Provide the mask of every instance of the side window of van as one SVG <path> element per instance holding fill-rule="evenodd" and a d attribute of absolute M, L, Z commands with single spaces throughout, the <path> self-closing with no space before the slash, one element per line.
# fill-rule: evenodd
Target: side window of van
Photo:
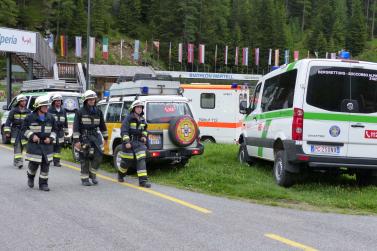
<path fill-rule="evenodd" d="M 214 93 L 202 93 L 201 96 L 200 101 L 200 105 L 202 109 L 214 109 L 215 107 L 215 100 L 216 98 Z"/>
<path fill-rule="evenodd" d="M 129 113 L 129 109 L 132 103 L 133 102 L 126 101 L 128 102 L 124 102 L 121 115 L 121 120 L 122 122 Z"/>
<path fill-rule="evenodd" d="M 99 104 L 101 105 L 97 105 L 97 106 L 102 112 L 105 117 L 106 108 L 107 104 Z"/>
<path fill-rule="evenodd" d="M 261 87 L 261 83 L 258 83 L 255 89 L 254 94 L 251 101 L 250 102 L 251 106 L 251 110 L 255 110 L 255 109 L 257 106 L 260 93 Z"/>
<path fill-rule="evenodd" d="M 36 98 L 38 97 L 34 96 L 31 96 L 30 99 L 28 106 L 28 109 L 33 110 L 34 110 L 34 106 L 33 108 Z"/>
<path fill-rule="evenodd" d="M 263 92 L 261 104 L 262 111 L 265 112 L 272 111 L 280 109 L 284 109 L 293 107 L 293 99 L 295 86 L 297 75 L 297 71 L 296 69 L 281 74 L 274 77 L 266 80 Z"/>
<path fill-rule="evenodd" d="M 122 106 L 122 103 L 111 103 L 108 108 L 106 116 L 106 122 L 120 122 L 120 118 Z"/>

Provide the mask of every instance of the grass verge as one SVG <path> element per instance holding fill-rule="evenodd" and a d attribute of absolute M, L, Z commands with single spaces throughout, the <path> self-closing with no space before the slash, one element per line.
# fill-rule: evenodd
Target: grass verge
<path fill-rule="evenodd" d="M 149 169 L 149 175 L 152 182 L 205 193 L 250 201 L 263 204 L 317 211 L 357 214 L 377 214 L 377 186 L 361 187 L 356 186 L 355 178 L 347 175 L 341 175 L 335 177 L 323 174 L 312 174 L 291 188 L 283 188 L 276 185 L 272 175 L 272 164 L 262 162 L 250 167 L 239 164 L 237 157 L 238 147 L 233 145 L 206 144 L 204 155 L 193 157 L 184 168 L 175 168 L 169 165 L 155 166 Z M 110 158 L 104 158 L 104 164 L 100 166 L 107 171 L 115 172 Z M 72 157 L 67 157 L 67 153 L 62 154 L 65 159 L 72 161 Z"/>

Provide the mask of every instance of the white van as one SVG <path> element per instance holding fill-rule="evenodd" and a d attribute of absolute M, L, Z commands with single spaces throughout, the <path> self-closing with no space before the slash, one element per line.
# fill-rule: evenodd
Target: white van
<path fill-rule="evenodd" d="M 235 84 L 229 85 L 192 84 L 184 84 L 180 86 L 184 89 L 183 96 L 189 99 L 193 111 L 196 116 L 198 125 L 200 129 L 201 139 L 202 142 L 222 143 L 236 143 L 240 134 L 241 135 L 244 116 L 241 112 L 240 106 L 246 107 L 249 99 L 249 88 L 245 85 L 239 85 Z"/>
<path fill-rule="evenodd" d="M 304 59 L 282 67 L 266 75 L 258 82 L 250 107 L 246 109 L 245 128 L 239 139 L 240 146 L 239 159 L 242 163 L 252 164 L 255 158 L 259 158 L 274 161 L 273 171 L 277 184 L 287 187 L 293 185 L 297 176 L 303 169 L 335 170 L 355 174 L 359 184 L 368 184 L 376 182 L 377 162 L 377 63 L 348 60 Z"/>

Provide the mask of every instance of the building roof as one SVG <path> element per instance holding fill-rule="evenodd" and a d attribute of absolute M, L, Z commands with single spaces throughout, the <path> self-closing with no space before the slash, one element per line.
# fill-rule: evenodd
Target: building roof
<path fill-rule="evenodd" d="M 93 77 L 122 77 L 120 76 L 128 77 L 132 77 L 136 74 L 151 74 L 154 76 L 156 75 L 155 71 L 150 67 L 138 66 L 134 66 L 112 65 L 108 65 L 90 64 L 90 69 L 89 67 L 90 75 Z"/>

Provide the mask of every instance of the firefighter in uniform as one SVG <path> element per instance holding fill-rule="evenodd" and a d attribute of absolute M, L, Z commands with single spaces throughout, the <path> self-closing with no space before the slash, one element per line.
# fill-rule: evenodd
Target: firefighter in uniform
<path fill-rule="evenodd" d="M 87 186 L 91 186 L 90 179 L 94 185 L 98 184 L 96 177 L 96 173 L 102 160 L 102 145 L 103 147 L 102 136 L 106 143 L 108 135 L 102 111 L 96 107 L 96 102 L 97 96 L 95 92 L 91 90 L 87 90 L 83 95 L 84 104 L 82 108 L 77 111 L 75 117 L 73 127 L 73 138 L 74 148 L 79 151 L 81 163 L 81 177 L 82 185 Z M 98 132 L 98 128 L 101 131 L 102 135 Z"/>
<path fill-rule="evenodd" d="M 50 104 L 50 100 L 48 96 L 41 96 L 36 99 L 34 106 L 35 110 L 30 114 L 26 118 L 23 125 L 23 130 L 24 135 L 28 140 L 26 158 L 29 162 L 27 173 L 28 179 L 28 185 L 30 188 L 34 187 L 34 178 L 40 165 L 39 185 L 39 189 L 45 191 L 49 191 L 48 182 L 49 167 L 50 163 L 53 159 L 53 145 L 56 138 L 56 128 L 54 116 L 48 113 L 48 108 Z"/>
<path fill-rule="evenodd" d="M 14 144 L 14 166 L 19 168 L 23 168 L 23 160 L 22 155 L 23 147 L 26 145 L 27 141 L 23 136 L 21 132 L 23 122 L 26 117 L 30 112 L 30 110 L 26 108 L 27 98 L 23 95 L 19 95 L 16 99 L 17 104 L 10 112 L 7 119 L 5 124 L 4 131 L 7 137 L 11 136 L 11 143 Z"/>
<path fill-rule="evenodd" d="M 65 136 L 68 135 L 68 127 L 67 114 L 65 110 L 62 106 L 62 99 L 63 101 L 62 95 L 58 94 L 54 94 L 52 98 L 52 104 L 48 111 L 48 112 L 54 116 L 56 124 L 56 131 L 57 137 L 56 141 L 54 145 L 54 151 L 53 160 L 54 166 L 59 167 L 61 167 L 60 161 L 61 157 L 61 149 L 65 141 Z"/>
<path fill-rule="evenodd" d="M 136 164 L 136 167 L 139 180 L 139 186 L 149 188 L 152 186 L 148 181 L 146 166 L 146 154 L 147 146 L 146 148 L 147 136 L 147 125 L 143 116 L 144 115 L 143 111 L 144 105 L 142 101 L 137 100 L 132 103 L 130 110 L 130 114 L 126 117 L 122 123 L 121 131 L 121 135 L 123 143 L 122 146 L 121 159 L 121 163 L 118 172 L 118 182 L 124 182 L 124 177 L 126 173 L 129 168 Z"/>

